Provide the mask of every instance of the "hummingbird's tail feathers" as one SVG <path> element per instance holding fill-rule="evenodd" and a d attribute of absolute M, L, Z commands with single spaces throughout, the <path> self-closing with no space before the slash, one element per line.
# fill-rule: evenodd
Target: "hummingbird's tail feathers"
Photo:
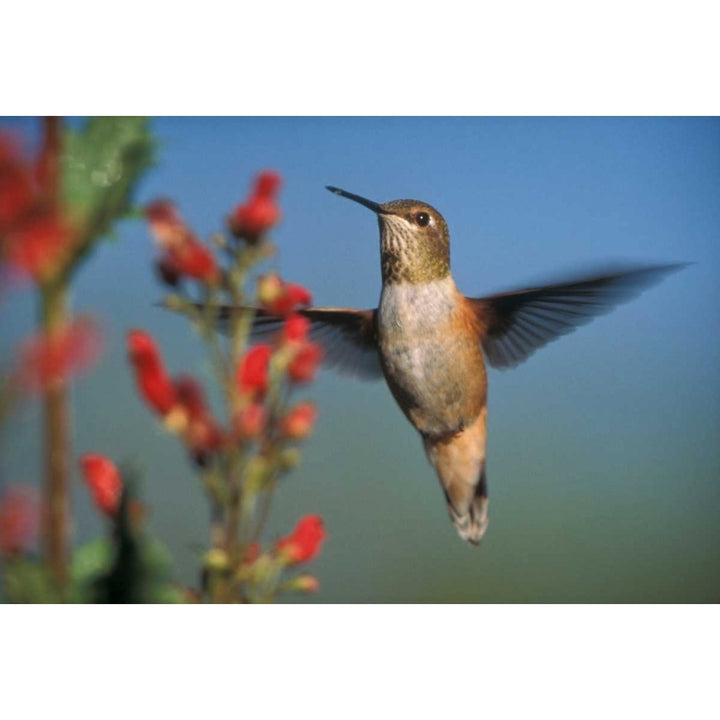
<path fill-rule="evenodd" d="M 450 517 L 460 537 L 474 545 L 479 545 L 488 525 L 488 500 L 485 464 L 486 424 L 486 408 L 484 408 L 473 424 L 453 436 L 438 438 L 424 437 L 424 445 L 428 459 L 437 472 L 446 500 Z"/>
<path fill-rule="evenodd" d="M 487 529 L 488 523 L 488 506 L 489 502 L 487 494 L 486 473 L 484 465 L 483 466 L 480 481 L 476 487 L 475 494 L 466 512 L 459 512 L 450 498 L 448 493 L 446 493 L 449 514 L 457 532 L 461 538 L 478 547 Z"/>

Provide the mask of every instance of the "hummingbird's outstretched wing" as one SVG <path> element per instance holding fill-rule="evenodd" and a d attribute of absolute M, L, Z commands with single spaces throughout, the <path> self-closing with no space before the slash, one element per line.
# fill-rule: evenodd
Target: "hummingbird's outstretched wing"
<path fill-rule="evenodd" d="M 667 265 L 616 269 L 560 283 L 478 298 L 468 298 L 479 322 L 481 343 L 488 361 L 493 367 L 502 369 L 512 367 L 527 359 L 534 351 L 551 341 L 600 315 L 610 311 L 613 307 L 634 297 L 646 288 L 658 282 L 668 274 L 682 268 L 688 264 Z"/>
<path fill-rule="evenodd" d="M 322 346 L 325 353 L 323 366 L 332 368 L 342 373 L 369 380 L 382 379 L 382 374 L 377 345 L 376 309 L 360 310 L 344 308 L 307 308 L 296 311 L 311 322 L 310 339 Z M 252 336 L 255 340 L 265 339 L 280 330 L 284 321 L 283 317 L 271 314 L 257 308 L 253 323 Z M 222 329 L 230 314 L 230 308 L 225 306 L 218 309 L 218 320 Z"/>

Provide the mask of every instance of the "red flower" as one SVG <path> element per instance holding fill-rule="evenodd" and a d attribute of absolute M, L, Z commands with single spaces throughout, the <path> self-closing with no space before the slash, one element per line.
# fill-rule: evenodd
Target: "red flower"
<path fill-rule="evenodd" d="M 187 225 L 172 202 L 168 200 L 158 200 L 146 206 L 144 212 L 152 233 L 164 253 L 158 262 L 163 278 L 184 276 L 193 278 L 203 282 L 213 284 L 219 281 L 220 273 L 215 257 L 207 247 L 200 242 Z"/>
<path fill-rule="evenodd" d="M 168 258 L 178 274 L 193 278 L 205 283 L 214 284 L 219 281 L 220 275 L 219 269 L 214 256 L 209 249 L 194 238 L 189 238 L 186 242 L 169 252 Z"/>
<path fill-rule="evenodd" d="M 190 376 L 181 376 L 173 381 L 178 403 L 185 411 L 188 422 L 185 432 L 185 438 L 190 448 L 198 454 L 215 450 L 221 445 L 223 439 L 222 434 L 206 403 L 204 392 L 199 382 Z"/>
<path fill-rule="evenodd" d="M 295 383 L 306 383 L 313 380 L 318 367 L 323 359 L 324 353 L 321 347 L 315 343 L 311 342 L 305 342 L 297 351 L 288 366 L 287 373 L 290 380 Z"/>
<path fill-rule="evenodd" d="M 301 519 L 297 524 L 292 534 L 279 540 L 276 544 L 276 548 L 286 559 L 288 563 L 293 564 L 308 561 L 318 554 L 320 547 L 326 536 L 322 519 L 316 515 L 309 515 Z"/>
<path fill-rule="evenodd" d="M 236 207 L 229 218 L 229 225 L 234 235 L 255 243 L 261 236 L 278 223 L 281 217 L 281 212 L 275 201 L 275 196 L 279 191 L 282 181 L 278 174 L 267 170 L 257 176 L 252 192 L 247 202 Z"/>
<path fill-rule="evenodd" d="M 257 402 L 253 402 L 240 410 L 235 416 L 234 423 L 235 431 L 239 439 L 244 440 L 253 440 L 259 438 L 262 434 L 264 430 L 266 422 L 267 414 L 264 406 Z"/>
<path fill-rule="evenodd" d="M 288 413 L 280 422 L 280 431 L 284 437 L 294 440 L 301 440 L 307 438 L 311 432 L 317 416 L 317 410 L 313 403 L 309 402 L 303 402 L 298 404 L 288 412 Z"/>
<path fill-rule="evenodd" d="M 35 191 L 31 169 L 23 160 L 18 150 L 17 143 L 8 134 L 2 133 L 0 137 L 0 235 L 19 221 L 30 208 L 35 200 Z"/>
<path fill-rule="evenodd" d="M 130 361 L 134 368 L 136 381 L 141 395 L 147 404 L 158 413 L 163 416 L 167 415 L 177 403 L 177 395 L 176 390 L 165 369 L 158 347 L 149 334 L 139 330 L 132 330 L 127 333 L 127 345 Z"/>
<path fill-rule="evenodd" d="M 276 297 L 270 302 L 261 302 L 262 307 L 271 314 L 285 316 L 294 311 L 297 307 L 310 305 L 312 302 L 312 295 L 307 289 L 299 284 L 282 282 L 280 291 Z"/>
<path fill-rule="evenodd" d="M 160 247 L 166 251 L 184 243 L 189 235 L 193 235 L 174 204 L 170 200 L 162 199 L 148 204 L 144 209 L 144 214 L 152 233 Z"/>
<path fill-rule="evenodd" d="M 260 344 L 252 347 L 242 359 L 237 368 L 236 379 L 240 392 L 244 395 L 256 399 L 261 399 L 266 394 L 268 387 L 268 369 L 270 358 L 272 354 L 272 349 L 269 345 Z"/>
<path fill-rule="evenodd" d="M 288 317 L 283 326 L 282 337 L 282 342 L 293 343 L 304 342 L 306 339 L 311 326 L 310 320 L 300 315 L 294 314 Z"/>
<path fill-rule="evenodd" d="M 264 171 L 257 176 L 255 182 L 255 195 L 262 197 L 272 197 L 278 193 L 282 184 L 282 179 L 278 173 L 271 171 Z"/>
<path fill-rule="evenodd" d="M 96 324 L 89 318 L 77 318 L 55 334 L 43 333 L 39 334 L 27 341 L 20 349 L 20 356 L 17 374 L 19 383 L 28 391 L 39 391 L 67 379 L 90 366 L 99 356 L 101 345 L 99 330 Z"/>
<path fill-rule="evenodd" d="M 4 254 L 7 262 L 25 274 L 39 281 L 52 274 L 56 269 L 72 242 L 70 230 L 63 222 L 58 214 L 49 211 L 34 212 L 6 235 Z"/>
<path fill-rule="evenodd" d="M 6 489 L 3 496 L 0 500 L 0 556 L 9 556 L 28 549 L 36 537 L 38 524 L 38 503 L 34 492 L 28 487 L 11 487 Z"/>
<path fill-rule="evenodd" d="M 2 241 L 0 248 L 4 260 L 23 275 L 32 277 L 37 281 L 43 280 L 56 271 L 74 238 L 71 229 L 61 216 L 43 203 L 43 188 L 35 181 L 33 167 L 21 157 L 16 144 L 9 136 L 0 134 L 0 234 Z"/>
<path fill-rule="evenodd" d="M 119 472 L 115 464 L 102 455 L 89 453 L 82 456 L 80 460 L 80 466 L 96 507 L 104 514 L 110 517 L 114 516 L 118 510 L 122 493 L 123 483 Z"/>

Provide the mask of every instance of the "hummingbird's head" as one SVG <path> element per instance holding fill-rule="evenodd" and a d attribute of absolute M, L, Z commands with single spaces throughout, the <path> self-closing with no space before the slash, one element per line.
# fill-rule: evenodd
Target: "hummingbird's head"
<path fill-rule="evenodd" d="M 330 191 L 364 205 L 377 214 L 379 223 L 381 247 L 381 262 L 383 282 L 407 282 L 415 284 L 446 278 L 450 274 L 449 253 L 449 234 L 445 220 L 440 213 L 428 204 L 414 200 L 396 200 L 381 204 L 328 185 Z"/>

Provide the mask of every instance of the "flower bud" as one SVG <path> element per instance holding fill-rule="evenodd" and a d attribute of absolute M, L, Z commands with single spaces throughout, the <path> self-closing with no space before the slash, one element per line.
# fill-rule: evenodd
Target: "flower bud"
<path fill-rule="evenodd" d="M 258 439 L 263 433 L 266 425 L 267 414 L 264 406 L 256 401 L 242 408 L 235 416 L 234 421 L 234 427 L 237 438 L 245 441 Z"/>
<path fill-rule="evenodd" d="M 87 453 L 80 458 L 80 465 L 85 481 L 91 493 L 96 507 L 105 515 L 112 517 L 116 515 L 119 507 L 123 486 L 122 478 L 115 464 L 101 454 Z"/>
<path fill-rule="evenodd" d="M 323 350 L 318 344 L 308 341 L 299 348 L 287 368 L 287 375 L 291 381 L 298 384 L 311 382 L 314 378 L 318 368 L 323 358 L 324 354 Z"/>
<path fill-rule="evenodd" d="M 302 454 L 297 448 L 289 447 L 282 450 L 278 459 L 281 470 L 291 470 L 299 466 L 302 459 Z"/>
<path fill-rule="evenodd" d="M 317 415 L 317 410 L 313 403 L 309 402 L 302 402 L 293 407 L 280 422 L 280 431 L 284 438 L 295 440 L 303 440 L 309 436 L 313 428 Z"/>
<path fill-rule="evenodd" d="M 133 366 L 137 385 L 141 395 L 147 404 L 160 415 L 165 416 L 173 409 L 177 402 L 176 391 L 165 369 L 160 352 L 155 342 L 149 334 L 139 330 L 133 330 L 127 333 L 127 345 L 130 362 Z"/>
<path fill-rule="evenodd" d="M 204 567 L 209 570 L 219 572 L 225 572 L 230 566 L 229 558 L 226 552 L 219 548 L 214 548 L 206 552 L 203 563 Z"/>
<path fill-rule="evenodd" d="M 276 549 L 282 558 L 289 564 L 294 564 L 307 561 L 316 556 L 326 536 L 322 519 L 317 515 L 310 515 L 302 518 L 297 524 L 292 534 L 279 540 L 276 544 Z"/>
<path fill-rule="evenodd" d="M 268 374 L 269 363 L 272 353 L 272 349 L 269 345 L 260 344 L 254 346 L 247 351 L 238 366 L 236 374 L 236 381 L 242 395 L 256 399 L 261 399 L 267 392 L 269 379 Z"/>

